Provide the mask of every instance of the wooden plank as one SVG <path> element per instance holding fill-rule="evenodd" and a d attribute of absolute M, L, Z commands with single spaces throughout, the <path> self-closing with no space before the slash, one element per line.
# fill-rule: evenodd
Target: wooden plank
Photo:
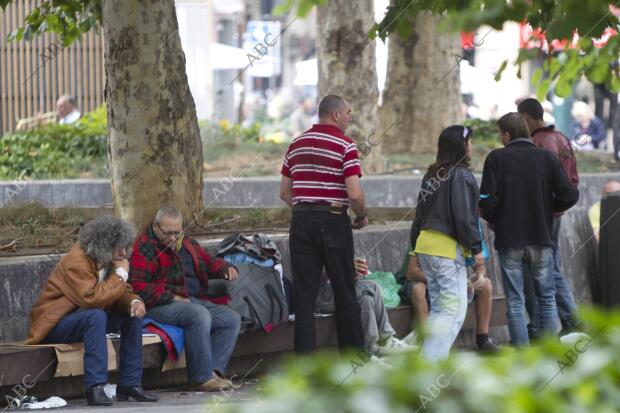
<path fill-rule="evenodd" d="M 62 89 L 63 89 L 62 95 L 67 94 L 72 94 L 74 93 L 71 87 L 71 80 L 70 61 L 69 56 L 71 52 L 76 46 L 72 45 L 71 47 L 61 50 L 58 57 L 62 59 L 63 79 L 63 85 Z"/>
<path fill-rule="evenodd" d="M 50 348 L 31 348 L 2 346 L 0 350 L 0 378 L 0 401 L 5 400 L 6 395 L 12 394 L 13 386 L 25 380 L 30 384 L 32 378 L 37 377 L 37 385 L 28 393 L 36 395 L 54 394 L 63 397 L 78 397 L 82 391 L 82 376 L 66 378 L 53 378 L 56 366 L 56 358 L 54 350 Z M 269 334 L 261 332 L 247 332 L 239 337 L 228 368 L 228 373 L 243 375 L 252 367 L 257 374 L 276 367 L 283 356 L 293 352 L 294 321 L 279 326 Z M 156 343 L 143 346 L 144 387 L 151 388 L 187 383 L 186 370 L 182 369 L 161 373 L 165 352 L 161 343 Z M 336 348 L 336 326 L 335 317 L 316 318 L 317 344 L 318 349 Z M 504 344 L 509 338 L 505 324 L 505 298 L 494 298 L 490 329 L 491 335 Z M 410 306 L 400 306 L 388 310 L 389 319 L 398 336 L 402 337 L 410 332 L 412 310 Z M 465 323 L 455 343 L 456 348 L 472 349 L 475 342 L 475 322 L 472 323 L 472 305 L 470 305 Z M 119 341 L 114 339 L 114 345 L 118 353 Z M 115 377 L 118 373 L 112 373 L 111 378 Z"/>
<path fill-rule="evenodd" d="M 83 74 L 84 62 L 84 47 L 76 48 L 76 53 L 77 57 L 76 60 L 77 64 L 76 69 L 74 73 L 74 77 L 76 78 L 76 87 L 74 93 L 76 98 L 79 103 L 80 109 L 84 112 L 84 103 L 83 99 L 84 93 L 84 78 Z"/>
<path fill-rule="evenodd" d="M 36 376 L 38 381 L 44 381 L 52 379 L 54 375 L 57 363 L 56 356 L 54 350 L 50 348 L 35 348 L 13 347 L 2 346 L 0 349 L 0 365 L 4 367 L 0 373 L 1 380 L 0 386 L 10 386 L 21 383 L 25 381 L 30 383 Z"/>
<path fill-rule="evenodd" d="M 28 69 L 25 65 L 25 59 L 24 40 L 23 40 L 17 44 L 19 57 L 18 76 L 19 87 L 18 104 L 19 105 L 18 116 L 19 119 L 26 117 L 27 115 L 25 104 L 25 79 L 29 74 L 26 73 Z M 18 22 L 23 22 L 25 17 L 25 9 L 26 5 L 25 2 L 21 2 L 21 7 L 18 7 Z"/>
<path fill-rule="evenodd" d="M 41 109 L 41 104 L 39 96 L 40 94 L 40 89 L 39 89 L 41 81 L 41 69 L 31 78 L 30 82 L 32 90 L 32 113 L 35 114 L 44 113 Z M 41 61 L 40 52 L 42 49 L 41 45 L 43 40 L 38 36 L 32 41 L 33 49 L 33 60 L 36 64 Z"/>
<path fill-rule="evenodd" d="M 45 74 L 44 82 L 45 86 L 45 101 L 46 111 L 55 110 L 55 102 L 53 101 L 52 90 L 52 69 L 50 64 L 46 64 L 41 70 L 43 70 Z M 46 48 L 52 43 L 52 35 L 45 35 L 44 40 L 43 47 Z"/>
<path fill-rule="evenodd" d="M 96 42 L 97 51 L 96 55 L 97 59 L 96 66 L 96 73 L 97 89 L 98 93 L 97 98 L 97 106 L 99 106 L 105 101 L 104 94 L 104 71 L 103 46 L 103 36 L 101 31 L 95 36 Z"/>
<path fill-rule="evenodd" d="M 69 87 L 71 92 L 75 97 L 77 88 L 76 76 L 75 74 L 78 69 L 78 65 L 76 61 L 76 56 L 78 49 L 77 45 L 70 49 L 65 51 L 69 57 L 68 67 L 70 74 L 70 82 Z"/>
<path fill-rule="evenodd" d="M 7 64 L 9 70 L 7 75 L 9 79 L 10 88 L 9 89 L 8 102 L 7 109 L 8 107 L 9 126 L 8 130 L 13 131 L 15 126 L 16 118 L 15 107 L 16 103 L 15 101 L 17 80 L 16 75 L 17 70 L 16 65 L 16 43 L 11 41 L 9 48 L 9 58 Z M 17 20 L 17 8 L 15 5 L 11 7 L 11 14 L 9 20 L 12 28 L 16 27 L 14 22 Z"/>
<path fill-rule="evenodd" d="M 32 60 L 33 49 L 31 42 L 24 41 L 23 46 L 25 57 L 25 67 L 28 68 L 28 72 L 24 73 L 24 78 L 25 94 L 23 97 L 25 101 L 25 109 L 23 117 L 28 117 L 33 115 L 34 113 L 32 109 L 32 100 L 33 96 L 32 89 L 32 83 L 35 69 L 39 62 L 38 62 L 36 58 Z M 29 12 L 25 9 L 25 13 Z"/>
<path fill-rule="evenodd" d="M 8 34 L 7 31 L 8 23 L 7 21 L 8 17 L 6 13 L 0 13 L 0 108 L 8 107 L 6 99 L 7 95 L 7 69 L 8 53 L 5 40 Z M 0 110 L 0 137 L 8 127 L 7 111 L 3 110 Z"/>
<path fill-rule="evenodd" d="M 95 66 L 95 52 L 93 34 L 91 31 L 88 35 L 88 42 L 86 42 L 88 50 L 89 59 L 88 63 L 89 73 L 88 80 L 89 78 L 89 92 L 88 111 L 94 110 L 96 106 L 96 91 Z"/>

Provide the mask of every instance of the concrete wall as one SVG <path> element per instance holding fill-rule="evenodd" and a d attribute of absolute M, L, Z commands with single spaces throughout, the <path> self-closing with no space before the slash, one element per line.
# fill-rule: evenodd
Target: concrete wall
<path fill-rule="evenodd" d="M 98 207 L 113 204 L 109 180 L 60 180 L 58 181 L 8 181 L 0 182 L 0 206 L 34 201 L 50 207 L 65 207 L 69 206 L 88 207 Z M 205 179 L 203 193 L 205 204 L 223 207 L 281 207 L 285 205 L 279 198 L 279 177 L 254 177 L 252 178 L 235 178 L 232 187 L 221 179 L 215 178 Z M 406 207 L 415 205 L 422 177 L 418 175 L 366 176 L 362 181 L 369 207 Z M 620 180 L 620 173 L 610 173 L 606 174 L 582 174 L 580 186 L 581 197 L 579 206 L 588 206 L 598 200 L 602 185 L 605 181 L 612 178 Z"/>
<path fill-rule="evenodd" d="M 5 259 L 0 262 L 0 306 L 3 310 L 0 314 L 0 343 L 26 339 L 28 330 L 28 318 L 30 310 L 38 298 L 47 279 L 57 260 L 57 256 L 36 256 Z M 409 223 L 402 223 L 390 228 L 378 227 L 371 227 L 355 233 L 356 253 L 367 257 L 371 270 L 378 269 L 395 272 L 399 268 L 409 241 Z M 283 257 L 283 269 L 286 276 L 291 277 L 291 271 L 288 244 L 288 234 L 270 236 L 276 243 Z M 201 241 L 201 245 L 213 250 L 221 240 Z"/>
<path fill-rule="evenodd" d="M 590 281 L 595 274 L 597 245 L 587 218 L 588 207 L 599 199 L 601 186 L 608 178 L 620 179 L 620 174 L 583 175 L 580 186 L 581 197 L 578 204 L 564 215 L 560 244 L 565 272 L 578 302 L 585 303 L 591 301 Z M 54 264 L 52 257 L 38 257 L 0 260 L 0 306 L 3 310 L 0 314 L 0 342 L 24 339 L 27 333 L 28 314 Z M 379 269 L 395 272 L 402 262 L 403 254 L 409 243 L 409 233 L 410 221 L 404 221 L 398 224 L 369 228 L 355 234 L 356 253 L 367 258 L 372 269 Z M 61 182 L 41 181 L 22 186 L 20 192 L 13 197 L 15 201 L 37 200 L 51 206 L 73 205 L 98 206 L 112 201 L 105 199 L 110 184 L 104 181 L 71 181 Z M 420 182 L 415 178 L 404 176 L 368 177 L 363 180 L 369 207 L 397 207 L 414 206 Z M 250 178 L 237 182 L 229 192 L 220 199 L 219 206 L 282 206 L 277 198 L 278 178 Z M 290 275 L 290 264 L 288 258 L 288 234 L 274 236 L 284 257 L 284 272 Z M 219 182 L 211 180 L 205 184 L 205 201 L 209 202 L 208 192 Z M 0 204 L 6 201 L 6 189 L 12 187 L 0 183 Z M 496 292 L 502 293 L 501 285 L 496 285 Z M 211 246 L 219 241 L 211 241 Z"/>

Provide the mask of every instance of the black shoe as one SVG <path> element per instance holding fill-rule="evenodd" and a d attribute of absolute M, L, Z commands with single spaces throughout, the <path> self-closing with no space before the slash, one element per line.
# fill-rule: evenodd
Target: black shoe
<path fill-rule="evenodd" d="M 151 394 L 145 392 L 141 386 L 126 387 L 122 386 L 117 386 L 116 391 L 116 397 L 118 401 L 128 401 L 129 397 L 130 397 L 140 402 L 155 402 L 159 400 L 158 396 Z"/>
<path fill-rule="evenodd" d="M 87 402 L 88 406 L 112 406 L 113 404 L 112 399 L 108 397 L 104 390 L 104 385 L 96 385 L 86 391 L 85 395 Z"/>
<path fill-rule="evenodd" d="M 563 321 L 561 331 L 558 333 L 558 337 L 562 337 L 562 336 L 576 332 L 579 332 L 584 330 L 584 325 L 578 322 L 568 322 L 564 323 Z"/>
<path fill-rule="evenodd" d="M 499 351 L 500 347 L 494 343 L 491 339 L 487 340 L 481 344 L 477 345 L 477 349 L 480 353 L 491 354 L 497 353 Z"/>

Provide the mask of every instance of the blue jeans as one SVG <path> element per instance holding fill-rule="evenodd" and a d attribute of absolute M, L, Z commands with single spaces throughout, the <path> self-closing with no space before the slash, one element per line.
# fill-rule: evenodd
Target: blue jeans
<path fill-rule="evenodd" d="M 191 302 L 176 301 L 170 304 L 149 308 L 146 317 L 162 323 L 173 325 L 184 329 L 186 363 L 189 380 L 194 383 L 203 383 L 211 378 L 215 369 L 223 374 L 227 366 L 236 343 L 240 328 L 240 315 L 228 307 L 201 300 L 194 298 L 190 298 Z"/>
<path fill-rule="evenodd" d="M 529 345 L 529 340 L 525 313 L 524 284 L 524 279 L 531 278 L 539 312 L 540 328 L 542 332 L 556 333 L 555 282 L 553 276 L 553 253 L 551 247 L 533 245 L 519 248 L 501 248 L 498 252 L 506 300 L 508 325 L 513 345 Z"/>
<path fill-rule="evenodd" d="M 425 358 L 430 361 L 436 361 L 448 357 L 449 351 L 457 336 L 463 324 L 467 310 L 467 273 L 464 259 L 461 253 L 461 247 L 457 246 L 456 260 L 424 254 L 418 254 L 419 262 L 427 280 L 427 290 L 431 304 L 427 324 L 428 334 L 424 341 L 422 351 Z"/>
<path fill-rule="evenodd" d="M 119 385 L 132 387 L 141 385 L 142 375 L 142 319 L 132 317 L 128 314 L 117 312 L 108 313 L 100 309 L 80 309 L 63 317 L 47 336 L 43 343 L 65 343 L 84 342 L 84 381 L 85 389 L 88 390 L 96 385 L 108 383 L 108 358 L 106 333 L 116 333 L 120 331 L 121 337 L 120 350 Z"/>
<path fill-rule="evenodd" d="M 553 219 L 552 236 L 554 244 L 553 251 L 553 271 L 556 291 L 555 296 L 558 314 L 563 329 L 569 330 L 575 328 L 578 323 L 576 316 L 576 304 L 571 290 L 566 279 L 561 270 L 561 253 L 559 249 L 559 237 L 561 222 L 561 216 Z M 526 277 L 525 282 L 525 299 L 526 307 L 530 320 L 529 331 L 530 337 L 534 338 L 540 336 L 540 325 L 538 304 L 534 290 L 533 282 L 531 277 Z"/>

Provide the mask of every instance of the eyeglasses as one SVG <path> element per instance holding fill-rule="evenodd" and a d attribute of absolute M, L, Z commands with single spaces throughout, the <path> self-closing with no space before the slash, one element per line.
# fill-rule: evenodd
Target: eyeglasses
<path fill-rule="evenodd" d="M 162 234 L 166 237 L 174 236 L 175 238 L 180 236 L 183 232 L 182 230 L 180 231 L 164 231 L 160 224 L 156 222 L 155 224 L 156 224 Z"/>

